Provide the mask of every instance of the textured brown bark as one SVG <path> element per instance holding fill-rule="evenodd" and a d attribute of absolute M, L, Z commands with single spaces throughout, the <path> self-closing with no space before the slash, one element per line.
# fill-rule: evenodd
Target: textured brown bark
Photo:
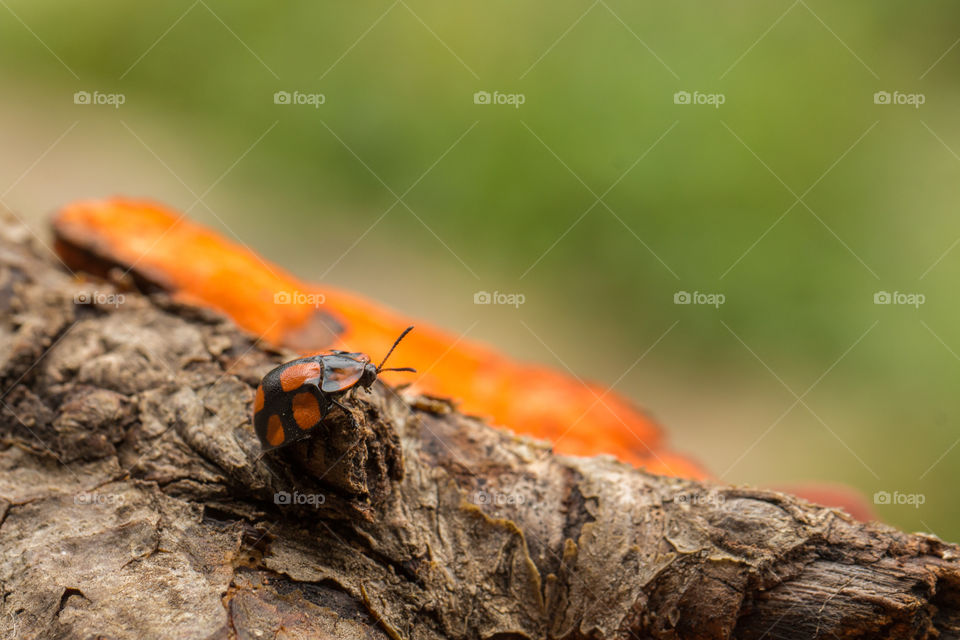
<path fill-rule="evenodd" d="M 929 536 L 908 535 L 879 524 L 858 524 L 845 515 L 779 493 L 655 477 L 605 458 L 583 459 L 554 456 L 546 445 L 495 429 L 437 399 L 403 396 L 379 384 L 350 404 L 360 427 L 338 414 L 314 442 L 262 458 L 248 417 L 259 376 L 290 355 L 266 350 L 221 317 L 128 292 L 120 303 L 109 284 L 70 278 L 50 255 L 32 245 L 25 229 L 7 221 L 0 224 L 0 518 L 0 631 L 13 638 L 599 638 L 947 638 L 960 636 L 960 548 Z"/>

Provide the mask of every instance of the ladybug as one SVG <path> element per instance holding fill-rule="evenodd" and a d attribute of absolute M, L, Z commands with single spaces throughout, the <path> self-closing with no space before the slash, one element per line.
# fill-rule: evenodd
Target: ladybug
<path fill-rule="evenodd" d="M 334 350 L 329 353 L 296 359 L 280 365 L 266 374 L 257 388 L 254 405 L 254 426 L 264 452 L 276 450 L 307 438 L 334 407 L 338 407 L 353 419 L 351 413 L 340 401 L 340 397 L 361 387 L 368 391 L 382 371 L 400 371 L 415 372 L 414 368 L 383 368 L 385 363 L 399 343 L 414 328 L 410 325 L 396 340 L 379 366 L 374 366 L 367 354 Z"/>

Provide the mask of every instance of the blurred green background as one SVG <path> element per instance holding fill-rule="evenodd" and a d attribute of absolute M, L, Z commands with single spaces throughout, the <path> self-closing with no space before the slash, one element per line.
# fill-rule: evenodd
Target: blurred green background
<path fill-rule="evenodd" d="M 913 6 L 896 1 L 648 4 L 602 0 L 546 6 L 511 2 L 262 3 L 213 0 L 143 3 L 0 1 L 0 200 L 43 235 L 49 213 L 68 200 L 117 194 L 152 197 L 176 206 L 303 276 L 354 290 L 448 329 L 607 384 L 642 404 L 664 423 L 674 448 L 696 457 L 725 481 L 779 487 L 811 482 L 846 483 L 865 492 L 923 496 L 923 505 L 879 504 L 878 514 L 892 524 L 960 541 L 960 512 L 952 491 L 960 479 L 958 376 L 960 372 L 960 310 L 954 292 L 960 271 L 960 131 L 959 122 L 960 5 L 944 1 Z M 476 290 L 524 294 L 521 308 L 473 305 Z M 922 306 L 873 304 L 877 291 L 924 294 Z M 722 306 L 673 304 L 679 291 L 724 294 Z M 74 104 L 77 91 L 123 94 L 123 105 Z M 277 91 L 323 94 L 323 105 L 274 103 Z M 477 91 L 523 94 L 523 105 L 474 103 Z M 679 91 L 722 95 L 723 105 L 675 103 Z M 923 105 L 875 103 L 877 91 L 922 97 Z"/>

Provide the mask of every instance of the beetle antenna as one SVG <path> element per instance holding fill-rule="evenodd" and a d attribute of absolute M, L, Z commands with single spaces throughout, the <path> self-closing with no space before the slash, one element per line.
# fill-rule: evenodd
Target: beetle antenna
<path fill-rule="evenodd" d="M 377 372 L 384 371 L 383 366 L 392 353 L 399 343 L 409 332 L 413 330 L 414 326 L 410 326 L 404 330 L 396 340 L 380 364 L 377 368 Z"/>
<path fill-rule="evenodd" d="M 416 369 L 409 367 L 403 367 L 399 368 L 384 368 L 378 369 L 378 373 L 385 371 L 394 371 L 411 372 L 416 373 Z"/>

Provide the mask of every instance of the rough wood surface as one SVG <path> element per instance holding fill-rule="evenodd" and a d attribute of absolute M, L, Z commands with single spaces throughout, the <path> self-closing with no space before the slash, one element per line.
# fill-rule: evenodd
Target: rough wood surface
<path fill-rule="evenodd" d="M 960 636 L 960 550 L 933 537 L 905 534 L 880 524 L 858 524 L 845 515 L 780 493 L 655 477 L 605 458 L 582 459 L 554 456 L 545 444 L 512 436 L 435 399 L 406 396 L 379 384 L 351 404 L 359 429 L 341 413 L 313 443 L 262 458 L 249 419 L 254 387 L 262 374 L 291 355 L 267 351 L 221 317 L 129 292 L 120 294 L 105 283 L 73 278 L 32 242 L 22 226 L 0 222 L 0 575 L 0 630 L 10 638 L 633 638 L 952 638 Z"/>

